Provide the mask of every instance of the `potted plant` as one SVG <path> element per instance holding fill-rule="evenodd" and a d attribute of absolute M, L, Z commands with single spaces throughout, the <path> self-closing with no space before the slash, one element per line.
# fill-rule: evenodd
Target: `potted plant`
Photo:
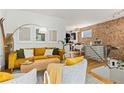
<path fill-rule="evenodd" d="M 66 45 L 66 38 L 63 39 L 65 40 L 61 40 L 57 41 L 60 42 L 62 44 L 63 48 L 63 50 Z"/>

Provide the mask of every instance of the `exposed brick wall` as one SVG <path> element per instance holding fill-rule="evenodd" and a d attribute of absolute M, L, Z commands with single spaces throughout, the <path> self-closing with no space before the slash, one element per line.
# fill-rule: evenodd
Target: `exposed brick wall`
<path fill-rule="evenodd" d="M 97 37 L 101 39 L 104 45 L 108 45 L 107 44 L 117 47 L 121 48 L 118 50 L 116 50 L 111 53 L 111 56 L 114 58 L 124 58 L 124 17 L 123 17 L 113 20 L 98 24 L 90 26 L 83 28 L 81 28 L 80 32 L 78 34 L 78 40 L 79 42 L 83 42 L 89 44 L 91 40 L 93 42 Z M 92 38 L 81 38 L 81 32 L 86 30 L 90 30 L 88 29 L 92 29 Z"/>

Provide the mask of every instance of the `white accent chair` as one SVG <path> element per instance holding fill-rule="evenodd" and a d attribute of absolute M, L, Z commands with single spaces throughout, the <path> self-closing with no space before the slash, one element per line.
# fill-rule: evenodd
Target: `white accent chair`
<path fill-rule="evenodd" d="M 62 70 L 62 79 L 61 83 L 64 84 L 85 84 L 86 79 L 85 81 L 86 77 L 87 65 L 87 61 L 85 58 L 83 61 L 77 64 L 70 66 L 64 66 Z M 51 84 L 50 81 L 50 77 L 47 71 L 45 71 L 44 76 L 44 83 L 47 84 Z"/>
<path fill-rule="evenodd" d="M 35 69 L 31 70 L 30 72 L 26 73 L 18 73 L 14 75 L 16 77 L 14 79 L 4 82 L 0 83 L 3 84 L 36 84 L 37 82 L 37 70 Z"/>

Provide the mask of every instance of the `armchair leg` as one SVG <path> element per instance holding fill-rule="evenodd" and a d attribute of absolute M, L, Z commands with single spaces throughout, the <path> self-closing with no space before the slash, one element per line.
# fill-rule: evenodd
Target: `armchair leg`
<path fill-rule="evenodd" d="M 44 74 L 44 84 L 52 84 L 50 82 L 50 78 L 47 71 L 45 71 Z"/>

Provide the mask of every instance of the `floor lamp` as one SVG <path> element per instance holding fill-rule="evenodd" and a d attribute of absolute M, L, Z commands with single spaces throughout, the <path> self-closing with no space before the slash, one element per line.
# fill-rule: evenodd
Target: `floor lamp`
<path fill-rule="evenodd" d="M 0 28 L 2 33 L 3 45 L 4 56 L 5 68 L 6 69 L 8 65 L 7 63 L 9 62 L 7 62 L 8 60 L 6 53 L 6 39 L 4 30 L 4 26 L 3 23 L 5 19 L 3 18 L 1 18 L 0 21 Z"/>

